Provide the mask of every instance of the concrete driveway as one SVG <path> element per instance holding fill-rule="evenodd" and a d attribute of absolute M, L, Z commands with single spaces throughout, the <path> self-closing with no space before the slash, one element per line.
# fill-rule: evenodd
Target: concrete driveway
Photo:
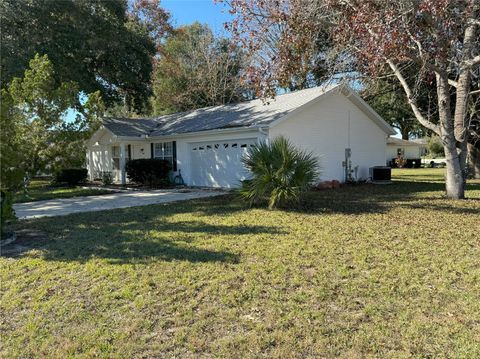
<path fill-rule="evenodd" d="M 216 196 L 227 193 L 222 191 L 200 190 L 153 190 L 151 191 L 129 191 L 96 196 L 79 197 L 75 197 L 63 199 L 57 199 L 15 204 L 13 206 L 19 219 L 27 219 L 43 217 L 58 216 L 66 215 L 74 213 L 98 211 L 139 206 L 179 201 Z"/>

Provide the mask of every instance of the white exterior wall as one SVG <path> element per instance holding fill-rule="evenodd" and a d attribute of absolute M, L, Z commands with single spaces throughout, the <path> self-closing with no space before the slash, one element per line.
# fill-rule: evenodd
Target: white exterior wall
<path fill-rule="evenodd" d="M 376 165 L 384 166 L 386 162 L 385 157 L 386 133 L 379 127 L 362 111 L 343 95 L 339 94 L 331 94 L 308 106 L 304 110 L 271 128 L 269 132 L 270 139 L 282 135 L 288 138 L 296 145 L 312 153 L 318 157 L 321 170 L 320 179 L 325 180 L 334 180 L 345 181 L 344 168 L 341 163 L 345 158 L 345 148 L 352 148 L 352 167 L 359 166 L 358 179 L 362 178 L 366 179 L 369 175 L 369 168 Z"/>
<path fill-rule="evenodd" d="M 397 157 L 397 149 L 402 148 L 404 152 L 404 158 L 409 159 L 417 159 L 421 158 L 421 146 L 417 146 L 413 145 L 405 146 L 393 144 L 387 144 L 386 149 L 386 160 L 389 161 Z"/>
<path fill-rule="evenodd" d="M 144 141 L 145 142 L 136 143 L 132 143 L 131 146 L 131 159 L 140 159 L 151 158 L 151 147 L 150 142 Z"/>

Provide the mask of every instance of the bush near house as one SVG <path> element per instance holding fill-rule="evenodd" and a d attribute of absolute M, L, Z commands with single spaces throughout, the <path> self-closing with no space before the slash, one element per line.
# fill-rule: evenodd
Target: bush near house
<path fill-rule="evenodd" d="M 397 157 L 399 158 L 392 159 L 390 162 L 390 167 L 395 168 L 421 168 L 421 158 L 415 159 L 406 159 L 402 157 Z"/>
<path fill-rule="evenodd" d="M 318 163 L 313 155 L 298 149 L 294 146 L 285 138 L 280 136 L 269 143 L 262 143 L 255 147 L 251 147 L 246 155 L 243 159 L 243 162 L 252 175 L 251 179 L 243 181 L 241 192 L 242 196 L 252 204 L 267 203 L 269 208 L 280 207 L 299 202 L 302 193 L 307 191 L 317 178 L 318 172 Z"/>
<path fill-rule="evenodd" d="M 128 179 L 133 182 L 145 185 L 154 186 L 166 186 L 169 182 L 169 174 L 172 169 L 171 165 L 168 161 L 160 159 L 135 159 L 127 162 L 125 168 Z"/>
<path fill-rule="evenodd" d="M 108 186 L 112 184 L 113 184 L 113 176 L 112 172 L 106 171 L 102 171 L 101 174 L 101 179 L 102 183 L 104 186 Z"/>
<path fill-rule="evenodd" d="M 54 180 L 55 184 L 67 184 L 70 186 L 74 186 L 80 183 L 86 182 L 88 173 L 87 169 L 81 168 L 67 168 L 59 171 L 55 173 Z"/>

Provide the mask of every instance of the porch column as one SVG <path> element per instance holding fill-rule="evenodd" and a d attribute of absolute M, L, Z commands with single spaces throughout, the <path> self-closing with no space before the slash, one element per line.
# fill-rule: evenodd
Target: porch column
<path fill-rule="evenodd" d="M 120 162 L 121 180 L 121 184 L 124 185 L 126 184 L 126 175 L 125 171 L 126 155 L 126 148 L 125 143 L 120 143 Z"/>
<path fill-rule="evenodd" d="M 89 169 L 88 167 L 90 177 L 90 181 L 93 181 L 94 179 L 94 172 L 93 155 L 92 150 L 88 149 L 87 148 L 88 153 L 88 157 Z"/>

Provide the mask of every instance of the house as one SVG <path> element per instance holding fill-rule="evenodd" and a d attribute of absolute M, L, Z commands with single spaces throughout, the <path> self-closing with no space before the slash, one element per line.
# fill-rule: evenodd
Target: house
<path fill-rule="evenodd" d="M 241 160 L 249 148 L 260 142 L 282 135 L 288 137 L 293 144 L 313 153 L 318 158 L 321 169 L 321 179 L 345 181 L 345 169 L 342 163 L 347 152 L 351 152 L 352 168 L 357 166 L 357 177 L 368 178 L 369 167 L 385 164 L 386 138 L 395 132 L 357 93 L 344 84 L 332 86 L 312 88 L 280 95 L 266 103 L 260 99 L 241 103 L 218 106 L 146 119 L 107 118 L 88 142 L 88 168 L 91 179 L 98 178 L 102 171 L 112 171 L 117 182 L 126 183 L 125 164 L 129 159 L 150 158 L 160 158 L 170 161 L 175 174 L 180 173 L 186 185 L 230 188 L 239 186 L 241 181 L 249 176 Z"/>
<path fill-rule="evenodd" d="M 387 138 L 386 154 L 387 164 L 389 164 L 398 157 L 402 157 L 406 160 L 417 161 L 417 166 L 421 165 L 420 164 L 421 157 L 426 155 L 426 151 L 427 147 L 426 140 L 422 139 L 414 140 L 405 140 L 398 138 L 392 137 Z"/>

